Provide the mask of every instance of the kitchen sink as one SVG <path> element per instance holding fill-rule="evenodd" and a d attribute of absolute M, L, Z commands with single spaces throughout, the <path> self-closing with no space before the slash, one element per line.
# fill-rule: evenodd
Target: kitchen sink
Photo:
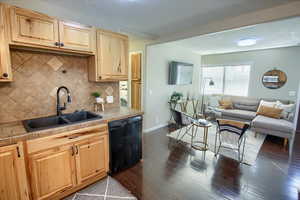
<path fill-rule="evenodd" d="M 94 113 L 85 111 L 79 111 L 81 112 L 76 112 L 68 114 L 64 114 L 62 117 L 72 123 L 77 122 L 86 121 L 94 119 L 99 119 L 99 117 L 102 118 L 102 117 Z"/>
<path fill-rule="evenodd" d="M 94 120 L 103 118 L 102 117 L 102 116 L 96 114 L 88 111 L 75 111 L 74 113 L 64 114 L 60 116 L 53 116 L 40 118 L 25 120 L 24 119 L 23 124 L 25 128 L 28 132 L 31 132 L 41 130 L 58 127 L 83 122 Z"/>

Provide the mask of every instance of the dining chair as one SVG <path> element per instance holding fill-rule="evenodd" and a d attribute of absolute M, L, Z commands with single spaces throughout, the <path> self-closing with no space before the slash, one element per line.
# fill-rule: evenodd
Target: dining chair
<path fill-rule="evenodd" d="M 238 160 L 240 163 L 243 162 L 245 149 L 246 139 L 246 132 L 249 128 L 251 126 L 247 123 L 238 121 L 219 119 L 217 119 L 217 132 L 215 138 L 215 156 L 219 155 L 220 148 L 225 148 L 233 150 L 238 152 Z M 217 152 L 216 149 L 217 141 L 219 138 L 219 146 Z"/>
<path fill-rule="evenodd" d="M 189 135 L 192 136 L 189 132 L 192 126 L 191 127 L 193 119 L 191 116 L 190 116 L 184 113 L 174 109 L 171 109 L 171 113 L 176 124 L 179 129 L 179 130 L 176 137 L 177 142 L 181 141 L 181 140 L 185 135 Z M 185 130 L 184 132 L 181 136 L 181 134 L 184 128 Z"/>

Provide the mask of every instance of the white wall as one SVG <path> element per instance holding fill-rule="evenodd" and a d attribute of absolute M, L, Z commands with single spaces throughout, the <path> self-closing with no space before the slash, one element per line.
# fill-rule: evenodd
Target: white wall
<path fill-rule="evenodd" d="M 253 51 L 221 54 L 202 56 L 201 61 L 203 65 L 212 65 L 241 64 L 248 63 L 252 64 L 250 76 L 249 97 L 277 98 L 287 100 L 291 100 L 295 101 L 297 97 L 297 93 L 295 96 L 289 96 L 289 91 L 293 91 L 298 92 L 300 68 L 299 64 L 300 60 L 299 56 L 300 54 L 300 47 L 289 47 L 287 48 L 278 48 L 274 49 Z M 264 87 L 262 83 L 262 77 L 265 72 L 275 68 L 281 70 L 285 72 L 287 76 L 287 82 L 282 88 L 278 89 L 269 89 Z"/>
<path fill-rule="evenodd" d="M 146 78 L 145 101 L 145 118 L 144 116 L 145 123 L 144 130 L 149 131 L 160 127 L 165 126 L 170 118 L 170 113 L 168 103 L 167 103 L 172 93 L 175 91 L 182 92 L 185 96 L 189 92 L 190 94 L 194 94 L 199 93 L 199 79 L 201 63 L 201 57 L 197 54 L 192 53 L 191 51 L 180 47 L 169 44 L 160 44 L 160 45 L 147 46 L 146 71 Z M 194 70 L 193 85 L 168 85 L 168 65 L 170 61 L 174 61 L 185 62 L 194 64 Z"/>

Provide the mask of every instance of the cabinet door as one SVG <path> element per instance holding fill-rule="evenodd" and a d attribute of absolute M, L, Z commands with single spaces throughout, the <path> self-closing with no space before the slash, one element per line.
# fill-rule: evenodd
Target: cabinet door
<path fill-rule="evenodd" d="M 80 25 L 80 24 L 62 21 L 59 22 L 59 27 L 61 48 L 80 51 L 94 52 L 95 50 L 96 36 L 96 32 L 95 28 L 88 26 Z"/>
<path fill-rule="evenodd" d="M 136 54 L 131 54 L 131 79 L 134 80 L 141 80 L 141 55 L 143 54 L 139 53 L 134 53 Z"/>
<path fill-rule="evenodd" d="M 30 164 L 31 176 L 34 199 L 44 199 L 48 197 L 57 193 L 63 192 L 75 186 L 75 182 L 74 163 L 75 165 L 73 146 L 67 145 L 68 146 L 58 147 L 54 148 L 42 153 L 37 154 L 30 156 Z"/>
<path fill-rule="evenodd" d="M 12 41 L 18 43 L 30 44 L 42 46 L 54 47 L 58 47 L 58 23 L 57 19 L 48 16 L 43 14 L 23 9 L 15 7 L 10 8 L 11 21 L 11 25 Z"/>
<path fill-rule="evenodd" d="M 0 4 L 0 82 L 3 82 L 12 81 L 11 62 L 9 49 L 8 40 L 7 41 L 8 35 L 8 28 L 7 19 L 6 21 L 7 14 L 6 9 L 4 5 Z"/>
<path fill-rule="evenodd" d="M 0 200 L 28 200 L 29 198 L 27 183 L 26 171 L 25 168 L 24 155 L 22 150 L 22 146 L 14 145 L 9 146 L 1 147 L 0 148 Z"/>
<path fill-rule="evenodd" d="M 131 86 L 131 105 L 133 109 L 135 109 L 140 110 L 141 108 L 141 82 L 137 81 L 132 81 Z"/>
<path fill-rule="evenodd" d="M 76 163 L 77 177 L 77 181 L 79 184 L 90 178 L 95 176 L 101 173 L 109 171 L 108 170 L 108 141 L 107 136 L 100 136 L 102 137 L 98 137 L 92 141 L 87 141 L 76 145 Z"/>
<path fill-rule="evenodd" d="M 128 79 L 128 37 L 109 32 L 102 31 L 98 31 L 97 36 L 97 56 L 98 76 L 100 79 L 123 80 Z"/>
<path fill-rule="evenodd" d="M 120 59 L 119 66 L 119 75 L 120 75 L 126 79 L 128 78 L 128 66 L 129 62 L 128 58 L 129 56 L 128 43 L 128 39 L 126 38 L 119 38 L 120 46 L 120 56 L 119 61 Z"/>

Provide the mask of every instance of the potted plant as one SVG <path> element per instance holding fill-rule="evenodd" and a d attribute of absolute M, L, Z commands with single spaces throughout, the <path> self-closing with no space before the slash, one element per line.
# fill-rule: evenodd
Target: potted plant
<path fill-rule="evenodd" d="M 172 95 L 171 96 L 170 101 L 173 103 L 177 103 L 183 96 L 183 94 L 175 91 L 175 93 L 174 91 Z"/>
<path fill-rule="evenodd" d="M 101 97 L 101 93 L 97 92 L 93 92 L 91 95 L 94 97 L 95 97 L 96 102 L 99 103 L 103 103 L 103 99 Z"/>

